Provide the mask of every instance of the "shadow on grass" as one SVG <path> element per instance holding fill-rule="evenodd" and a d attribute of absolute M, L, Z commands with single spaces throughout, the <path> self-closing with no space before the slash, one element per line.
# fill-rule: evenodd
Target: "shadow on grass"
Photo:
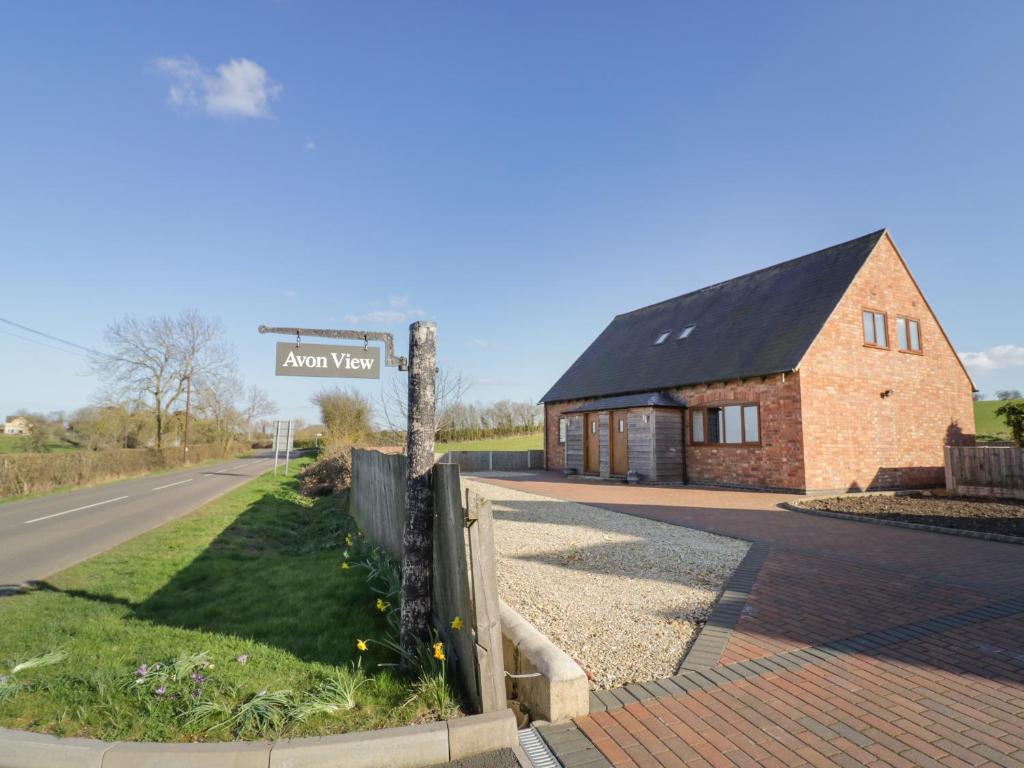
<path fill-rule="evenodd" d="M 345 534 L 354 530 L 344 497 L 327 497 L 311 502 L 282 489 L 279 493 L 267 493 L 249 505 L 204 550 L 143 601 L 137 603 L 115 596 L 89 591 L 60 588 L 46 582 L 35 582 L 34 589 L 59 592 L 73 597 L 128 607 L 133 618 L 158 624 L 256 640 L 287 651 L 304 661 L 340 665 L 354 660 L 358 654 L 352 636 L 373 637 L 383 633 L 384 622 L 375 607 L 361 570 L 340 570 Z M 162 551 L 148 556 L 159 559 Z"/>

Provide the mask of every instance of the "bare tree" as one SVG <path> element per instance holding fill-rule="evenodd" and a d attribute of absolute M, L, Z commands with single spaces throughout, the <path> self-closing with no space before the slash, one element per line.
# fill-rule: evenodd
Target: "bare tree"
<path fill-rule="evenodd" d="M 245 420 L 246 435 L 248 440 L 252 440 L 252 431 L 254 422 L 271 415 L 277 411 L 277 404 L 271 400 L 265 390 L 253 384 L 247 391 L 243 413 Z"/>
<path fill-rule="evenodd" d="M 459 371 L 440 368 L 436 375 L 436 429 L 439 434 L 452 429 L 461 411 L 462 400 L 472 386 Z M 387 428 L 394 432 L 405 432 L 407 425 L 407 399 L 408 395 L 407 382 L 403 377 L 393 376 L 381 396 L 381 409 Z"/>
<path fill-rule="evenodd" d="M 108 395 L 117 402 L 140 402 L 152 409 L 157 447 L 161 447 L 166 423 L 174 407 L 184 395 L 186 379 L 191 376 L 195 388 L 212 387 L 220 377 L 233 375 L 235 365 L 234 351 L 224 342 L 222 326 L 218 320 L 204 317 L 194 310 L 186 310 L 176 317 L 162 316 L 142 320 L 130 314 L 110 324 L 104 333 L 110 352 L 95 354 L 91 361 L 92 368 L 105 382 Z"/>
<path fill-rule="evenodd" d="M 1020 390 L 1012 389 L 1006 390 L 998 390 L 995 394 L 996 399 L 1002 401 L 1022 399 L 1022 395 Z"/>

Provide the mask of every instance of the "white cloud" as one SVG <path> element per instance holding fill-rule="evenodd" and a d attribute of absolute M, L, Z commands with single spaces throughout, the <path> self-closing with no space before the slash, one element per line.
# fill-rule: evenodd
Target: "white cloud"
<path fill-rule="evenodd" d="M 1024 366 L 1024 346 L 1009 344 L 994 346 L 980 352 L 965 352 L 959 353 L 961 359 L 967 367 L 980 372 L 985 372 L 997 369 L 1009 367 Z"/>
<path fill-rule="evenodd" d="M 248 59 L 233 59 L 226 63 L 218 65 L 212 73 L 190 56 L 157 58 L 154 63 L 157 69 L 171 80 L 168 95 L 168 102 L 177 109 L 185 111 L 203 111 L 212 116 L 271 117 L 270 103 L 280 95 L 283 87 L 271 81 L 263 67 Z"/>
<path fill-rule="evenodd" d="M 491 342 L 483 339 L 478 338 L 474 338 L 469 340 L 468 344 L 472 347 L 483 349 L 489 348 L 492 346 Z"/>
<path fill-rule="evenodd" d="M 311 138 L 307 138 L 303 148 L 307 151 L 317 151 L 317 145 Z"/>
<path fill-rule="evenodd" d="M 285 289 L 284 294 L 287 298 L 291 298 L 293 299 L 298 297 L 298 292 L 294 290 L 290 289 Z"/>
<path fill-rule="evenodd" d="M 408 306 L 409 302 L 408 296 L 400 295 L 391 295 L 388 299 L 389 306 L 393 308 L 402 308 Z"/>

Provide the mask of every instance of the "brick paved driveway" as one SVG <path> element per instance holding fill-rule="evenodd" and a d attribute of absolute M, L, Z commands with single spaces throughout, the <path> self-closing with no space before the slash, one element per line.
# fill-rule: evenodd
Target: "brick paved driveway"
<path fill-rule="evenodd" d="M 786 496 L 683 488 L 642 488 L 563 478 L 551 472 L 509 479 L 485 478 L 488 482 L 749 540 L 754 544 L 677 676 L 595 695 L 590 716 L 540 729 L 565 766 L 819 766 L 1024 766 L 1024 546 L 812 516 L 774 508 Z"/>

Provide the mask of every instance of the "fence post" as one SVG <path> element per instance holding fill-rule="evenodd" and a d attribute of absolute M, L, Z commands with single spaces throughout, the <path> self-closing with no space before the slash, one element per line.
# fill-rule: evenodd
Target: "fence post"
<path fill-rule="evenodd" d="M 493 523 L 490 502 L 467 490 L 467 521 L 469 525 L 469 534 L 475 627 L 482 712 L 499 711 L 506 708 L 502 638 L 496 574 L 496 562 L 493 531 Z"/>

